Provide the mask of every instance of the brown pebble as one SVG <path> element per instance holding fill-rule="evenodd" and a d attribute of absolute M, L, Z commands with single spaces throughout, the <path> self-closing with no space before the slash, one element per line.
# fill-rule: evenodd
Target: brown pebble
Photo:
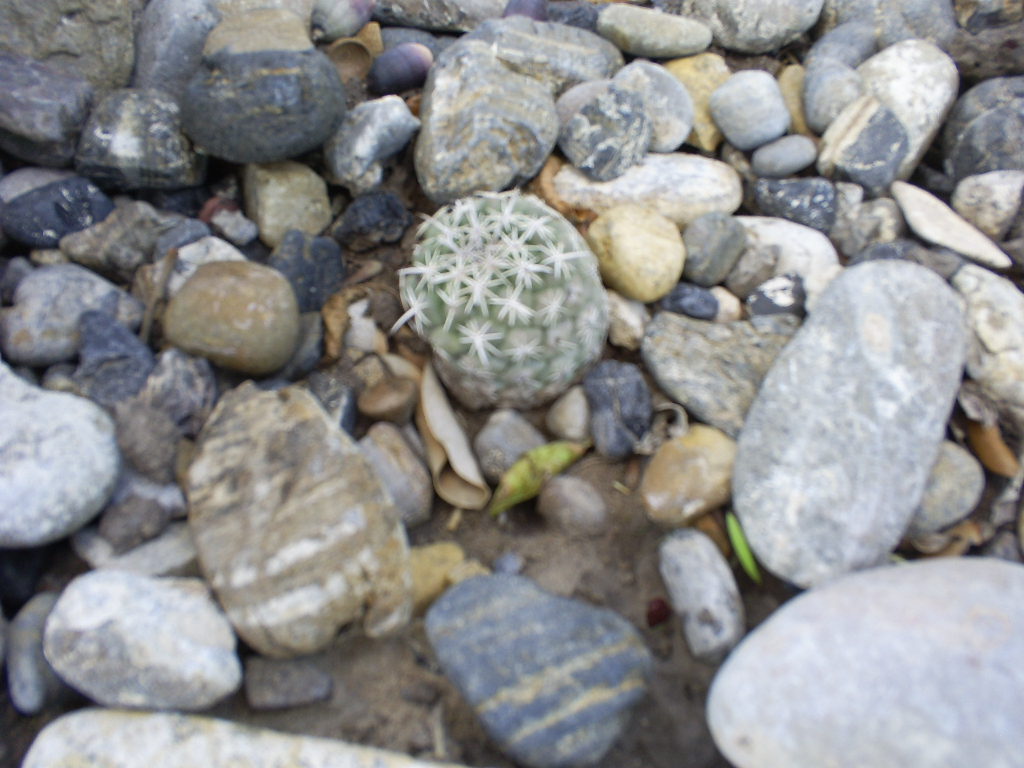
<path fill-rule="evenodd" d="M 1018 459 L 1003 440 L 997 423 L 989 425 L 968 420 L 967 427 L 968 441 L 974 453 L 985 468 L 997 475 L 1012 478 L 1020 471 L 1020 465 Z"/>
<path fill-rule="evenodd" d="M 392 422 L 399 425 L 409 423 L 418 401 L 418 386 L 416 382 L 404 377 L 389 377 L 382 379 L 362 392 L 358 397 L 357 404 L 360 413 L 373 420 Z"/>

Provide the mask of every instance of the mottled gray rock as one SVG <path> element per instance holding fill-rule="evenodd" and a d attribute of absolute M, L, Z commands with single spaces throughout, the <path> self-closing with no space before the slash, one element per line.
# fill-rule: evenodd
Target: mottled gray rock
<path fill-rule="evenodd" d="M 82 314 L 79 321 L 80 343 L 78 353 L 78 365 L 71 377 L 79 393 L 99 404 L 108 408 L 137 394 L 143 386 L 155 364 L 154 355 L 147 345 L 135 334 L 112 317 L 102 311 L 90 310 Z"/>
<path fill-rule="evenodd" d="M 809 137 L 801 135 L 788 135 L 761 146 L 751 155 L 751 168 L 756 175 L 763 177 L 780 178 L 793 175 L 813 164 L 817 156 L 817 145 Z"/>
<path fill-rule="evenodd" d="M 1018 216 L 1024 196 L 1024 170 L 989 171 L 990 172 L 969 176 L 960 180 L 954 190 L 951 200 L 952 207 L 966 220 L 997 242 L 1005 238 Z"/>
<path fill-rule="evenodd" d="M 825 0 L 821 13 L 821 26 L 825 31 L 845 22 L 858 21 L 872 25 L 880 49 L 905 40 L 916 39 L 926 41 L 944 49 L 949 45 L 957 29 L 952 0 L 904 0 L 899 3 L 891 3 L 884 0 Z"/>
<path fill-rule="evenodd" d="M 588 765 L 600 759 L 626 727 L 631 706 L 643 696 L 651 663 L 650 655 L 635 629 L 617 613 L 546 593 L 525 578 L 509 575 L 479 576 L 455 585 L 431 606 L 426 617 L 426 633 L 447 677 L 452 680 L 480 718 L 486 730 L 507 755 L 531 768 L 571 768 Z"/>
<path fill-rule="evenodd" d="M 684 279 L 704 287 L 710 287 L 723 282 L 746 248 L 746 230 L 736 218 L 722 212 L 709 212 L 693 220 L 682 233 L 687 255 L 683 271 Z"/>
<path fill-rule="evenodd" d="M 1024 76 L 989 79 L 977 84 L 965 92 L 957 101 L 943 130 L 942 142 L 945 155 L 945 171 L 956 180 L 972 175 L 997 170 L 1024 170 L 1024 101 Z"/>
<path fill-rule="evenodd" d="M 616 44 L 622 51 L 638 57 L 655 58 L 674 58 L 692 55 L 706 50 L 711 43 L 712 34 L 707 25 L 693 19 L 662 13 L 656 10 L 623 4 L 609 4 L 599 11 L 596 30 L 601 35 Z"/>
<path fill-rule="evenodd" d="M 309 392 L 296 387 L 262 393 L 250 381 L 223 396 L 199 436 L 197 454 L 189 468 L 186 490 L 190 506 L 189 518 L 203 570 L 239 635 L 263 656 L 282 657 L 315 652 L 330 643 L 341 626 L 360 621 L 367 633 L 375 636 L 398 630 L 411 615 L 411 580 L 406 539 L 397 508 L 354 441 L 333 422 Z M 255 485 L 244 478 L 261 478 Z"/>
<path fill-rule="evenodd" d="M 639 367 L 631 363 L 612 360 L 606 360 L 599 363 L 587 373 L 583 381 L 583 386 L 590 408 L 590 429 L 596 452 L 612 458 L 624 458 L 632 454 L 635 448 L 649 430 L 653 416 L 652 396 Z"/>
<path fill-rule="evenodd" d="M 799 586 L 815 585 L 846 572 L 879 564 L 898 542 L 920 499 L 938 450 L 962 373 L 967 341 L 962 308 L 954 292 L 934 273 L 915 264 L 885 260 L 860 264 L 844 272 L 823 294 L 807 322 L 776 359 L 748 413 L 740 438 L 733 479 L 733 503 L 753 551 L 770 571 Z"/>
<path fill-rule="evenodd" d="M 909 139 L 903 124 L 893 111 L 872 96 L 866 95 L 851 101 L 832 121 L 822 138 L 817 165 L 818 171 L 824 175 L 856 183 L 862 186 L 872 195 L 882 195 L 897 176 L 910 151 Z"/>
<path fill-rule="evenodd" d="M 301 313 L 320 311 L 329 297 L 341 288 L 346 274 L 346 266 L 340 247 L 333 239 L 326 237 L 315 237 L 294 229 L 286 232 L 280 243 L 276 246 L 267 261 L 267 266 L 277 270 L 287 278 L 293 289 Z"/>
<path fill-rule="evenodd" d="M 269 659 L 253 655 L 245 661 L 244 687 L 247 704 L 254 710 L 274 710 L 317 703 L 330 699 L 333 689 L 333 681 L 330 675 L 314 662 L 304 659 Z"/>
<path fill-rule="evenodd" d="M 836 182 L 837 198 L 836 221 L 830 233 L 830 238 L 837 248 L 847 259 L 851 259 L 866 248 L 878 244 L 891 242 L 906 235 L 906 226 L 897 203 L 889 197 L 864 201 L 864 190 L 861 186 L 848 182 Z"/>
<path fill-rule="evenodd" d="M 32 745 L 22 768 L 57 768 L 86 754 L 93 760 L 110 768 L 134 768 L 141 764 L 183 768 L 195 764 L 196 756 L 234 755 L 247 768 L 273 768 L 299 760 L 305 768 L 465 768 L 454 764 L 419 760 L 401 754 L 325 738 L 292 735 L 203 717 L 166 713 L 140 713 L 95 709 L 84 709 L 65 715 L 47 726 Z"/>
<path fill-rule="evenodd" d="M 507 0 L 376 0 L 373 17 L 386 26 L 410 27 L 449 32 L 464 32 L 472 29 L 485 20 L 501 16 Z"/>
<path fill-rule="evenodd" d="M 737 585 L 731 569 L 716 545 L 707 535 L 695 529 L 682 529 L 665 538 L 659 547 L 659 570 L 668 591 L 673 610 L 681 621 L 685 638 L 692 654 L 700 660 L 713 664 L 720 662 L 745 634 L 745 614 Z"/>
<path fill-rule="evenodd" d="M 210 362 L 203 358 L 190 356 L 179 350 L 170 347 L 157 355 L 156 364 L 138 397 L 139 402 L 163 412 L 188 436 L 194 436 L 204 423 L 217 398 L 217 385 Z"/>
<path fill-rule="evenodd" d="M 785 134 L 790 124 L 790 115 L 777 82 L 769 73 L 762 70 L 743 70 L 732 75 L 712 93 L 709 104 L 713 120 L 730 143 L 738 149 L 745 151 L 754 149 Z"/>
<path fill-rule="evenodd" d="M 559 134 L 558 145 L 568 160 L 594 180 L 605 181 L 618 177 L 627 169 L 638 163 L 646 154 L 650 144 L 652 133 L 651 121 L 647 118 L 643 100 L 635 93 L 620 89 L 613 84 L 582 105 L 562 126 Z"/>
<path fill-rule="evenodd" d="M 400 512 L 402 521 L 408 528 L 427 521 L 431 514 L 434 495 L 432 480 L 423 459 L 417 455 L 399 427 L 390 423 L 381 421 L 373 423 L 359 442 L 360 448 L 393 498 Z"/>
<path fill-rule="evenodd" d="M 984 470 L 978 460 L 968 451 L 952 441 L 946 440 L 941 443 L 938 456 L 932 468 L 919 505 L 915 511 L 906 532 L 909 537 L 921 536 L 940 531 L 964 519 L 978 504 L 985 486 Z"/>
<path fill-rule="evenodd" d="M 69 165 L 74 156 L 77 139 L 93 102 L 93 89 L 89 83 L 77 75 L 62 73 L 33 59 L 17 55 L 0 55 L 0 79 L 6 84 L 0 95 L 0 148 L 29 163 L 57 167 Z"/>
<path fill-rule="evenodd" d="M 732 437 L 739 434 L 746 414 L 769 367 L 800 324 L 796 318 L 785 316 L 766 318 L 755 323 L 747 322 L 720 323 L 696 320 L 668 312 L 659 312 L 648 327 L 642 347 L 643 361 L 660 388 L 699 420 L 716 427 Z"/>
<path fill-rule="evenodd" d="M 158 88 L 180 102 L 188 82 L 200 64 L 204 40 L 220 19 L 215 0 L 150 0 L 145 6 L 138 31 L 135 64 L 131 85 L 135 88 Z"/>
<path fill-rule="evenodd" d="M 754 186 L 754 196 L 758 207 L 764 215 L 783 218 L 828 234 L 835 222 L 836 216 L 836 191 L 834 185 L 825 178 L 798 178 L 796 179 L 759 179 Z"/>
<path fill-rule="evenodd" d="M 403 100 L 394 94 L 359 104 L 345 116 L 340 125 L 324 146 L 325 163 L 335 180 L 348 188 L 351 194 L 358 195 L 380 184 L 383 178 L 383 162 L 403 149 L 410 141 L 420 126 L 420 120 L 414 117 Z"/>
<path fill-rule="evenodd" d="M 201 184 L 205 177 L 205 160 L 192 151 L 191 143 L 182 132 L 179 105 L 168 95 L 158 90 L 118 89 L 101 98 L 93 108 L 83 129 L 75 158 L 76 171 L 107 187 L 130 190 L 139 189 L 174 189 Z"/>
<path fill-rule="evenodd" d="M 815 24 L 822 6 L 822 0 L 744 0 L 680 0 L 678 13 L 705 22 L 712 30 L 715 42 L 727 49 L 742 53 L 767 53 L 792 41 Z"/>
<path fill-rule="evenodd" d="M 43 654 L 43 631 L 46 620 L 58 598 L 58 594 L 54 592 L 39 592 L 21 608 L 10 623 L 7 657 L 7 685 L 11 703 L 20 714 L 30 716 L 39 714 L 48 706 L 60 703 L 61 699 L 68 699 L 70 691 L 53 670 Z"/>
<path fill-rule="evenodd" d="M 88 180 L 79 176 L 68 176 L 37 186 L 15 196 L 8 194 L 9 188 L 6 184 L 1 196 L 4 204 L 0 209 L 0 223 L 6 237 L 33 248 L 55 248 L 63 236 L 85 229 L 106 218 L 113 210 L 114 204 L 98 187 Z M 21 169 L 30 173 L 38 169 Z"/>
<path fill-rule="evenodd" d="M 416 174 L 425 193 L 437 203 L 447 202 L 480 190 L 496 191 L 523 182 L 537 174 L 555 144 L 558 133 L 558 122 L 553 99 L 547 87 L 535 78 L 509 71 L 497 58 L 489 45 L 481 41 L 464 40 L 450 48 L 432 68 L 424 88 L 420 111 L 421 127 L 415 146 Z"/>
<path fill-rule="evenodd" d="M 132 69 L 135 51 L 133 28 L 133 16 L 138 4 L 132 0 L 92 0 L 88 3 L 70 6 L 63 0 L 13 0 L 0 5 L 0 51 L 21 54 L 38 60 L 68 75 L 86 78 L 99 92 L 127 85 Z"/>
<path fill-rule="evenodd" d="M 839 25 L 820 37 L 811 48 L 805 60 L 806 73 L 804 82 L 803 103 L 808 126 L 820 136 L 847 105 L 866 93 L 862 78 L 855 68 L 876 51 L 875 32 L 870 20 L 853 20 Z"/>
<path fill-rule="evenodd" d="M 89 401 L 73 395 L 42 390 L 22 380 L 5 365 L 0 362 L 0 419 L 5 427 L 0 443 L 0 547 L 33 547 L 61 539 L 86 523 L 104 506 L 114 487 L 120 463 L 112 421 L 104 411 Z"/>
<path fill-rule="evenodd" d="M 493 484 L 497 483 L 508 469 L 526 452 L 545 443 L 545 437 L 517 411 L 510 409 L 500 409 L 493 412 L 473 440 L 474 451 L 486 479 Z"/>
<path fill-rule="evenodd" d="M 65 588 L 47 620 L 43 641 L 45 656 L 64 680 L 94 701 L 110 707 L 204 709 L 238 689 L 241 683 L 241 666 L 235 651 L 235 637 L 227 620 L 211 596 L 206 585 L 199 579 L 159 579 L 123 571 L 101 569 L 78 576 Z"/>
<path fill-rule="evenodd" d="M 708 697 L 707 720 L 718 748 L 734 765 L 785 768 L 795 765 L 831 765 L 843 768 L 868 765 L 922 765 L 950 768 L 967 765 L 1011 766 L 1019 762 L 1020 723 L 1024 715 L 1024 673 L 1018 660 L 1024 656 L 1024 567 L 983 557 L 929 559 L 851 575 L 790 600 L 747 638 L 718 672 Z"/>
<path fill-rule="evenodd" d="M 659 306 L 663 310 L 701 320 L 712 320 L 717 316 L 719 309 L 718 301 L 714 294 L 706 288 L 692 283 L 680 282 L 662 299 Z"/>
<path fill-rule="evenodd" d="M 122 472 L 109 503 L 98 518 L 97 529 L 100 535 L 113 546 L 112 554 L 120 554 L 137 547 L 163 533 L 172 519 L 186 517 L 186 502 L 183 492 L 176 482 L 157 483 L 127 467 Z M 177 441 L 171 443 L 171 448 L 177 448 Z"/>
<path fill-rule="evenodd" d="M 551 478 L 545 482 L 537 499 L 536 508 L 538 514 L 546 520 L 553 523 L 570 535 L 599 535 L 607 529 L 609 522 L 609 513 L 606 502 L 600 492 L 590 483 L 578 477 L 562 474 Z"/>
<path fill-rule="evenodd" d="M 625 66 L 614 75 L 612 82 L 620 89 L 634 92 L 641 97 L 645 114 L 650 122 L 652 131 L 650 152 L 673 152 L 684 142 L 692 129 L 694 118 L 693 102 L 685 86 L 662 66 L 646 60 L 638 59 Z"/>
<path fill-rule="evenodd" d="M 354 251 L 366 251 L 382 244 L 398 242 L 414 221 L 414 217 L 395 193 L 382 191 L 366 193 L 358 196 L 348 205 L 342 214 L 331 226 L 330 234 L 344 246 Z"/>
<path fill-rule="evenodd" d="M 117 554 L 112 544 L 100 535 L 95 526 L 86 526 L 75 533 L 71 538 L 71 546 L 76 555 L 95 569 L 106 568 L 157 577 L 168 576 L 200 577 L 197 554 L 190 530 L 185 521 L 174 521 L 161 534 L 122 554 Z"/>
<path fill-rule="evenodd" d="M 768 279 L 746 298 L 745 303 L 748 313 L 751 317 L 768 315 L 789 314 L 802 318 L 805 314 L 806 296 L 800 276 L 795 274 L 783 274 Z"/>
<path fill-rule="evenodd" d="M 963 28 L 957 30 L 947 50 L 957 63 L 962 76 L 973 81 L 981 81 L 993 78 L 1024 74 L 1024 50 L 1018 43 L 1024 33 L 1024 21 L 1019 20 L 1011 24 L 979 30 L 974 34 Z"/>

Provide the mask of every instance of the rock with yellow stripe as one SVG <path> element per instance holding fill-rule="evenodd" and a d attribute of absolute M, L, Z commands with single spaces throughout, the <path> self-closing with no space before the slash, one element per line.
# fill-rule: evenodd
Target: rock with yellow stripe
<path fill-rule="evenodd" d="M 450 588 L 429 610 L 426 617 L 427 635 L 444 671 L 469 702 L 489 734 L 508 756 L 529 768 L 569 768 L 593 764 L 612 746 L 627 725 L 631 707 L 643 697 L 652 663 L 651 657 L 636 629 L 618 614 L 579 601 L 547 594 L 527 578 L 503 574 L 475 577 Z"/>

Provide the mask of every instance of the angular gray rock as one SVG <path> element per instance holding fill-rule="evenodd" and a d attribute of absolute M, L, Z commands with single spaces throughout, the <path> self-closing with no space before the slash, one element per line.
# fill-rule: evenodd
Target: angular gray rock
<path fill-rule="evenodd" d="M 643 361 L 660 388 L 700 421 L 716 427 L 732 437 L 738 435 L 763 378 L 781 349 L 787 344 L 800 323 L 795 317 L 778 316 L 750 322 L 719 323 L 694 319 L 669 312 L 658 312 L 648 327 L 642 345 Z"/>
<path fill-rule="evenodd" d="M 403 149 L 410 141 L 420 126 L 420 120 L 413 115 L 403 100 L 395 95 L 388 95 L 381 98 L 363 102 L 350 111 L 324 147 L 325 162 L 335 181 L 345 185 L 354 196 L 370 190 L 383 180 L 383 162 Z"/>
<path fill-rule="evenodd" d="M 205 583 L 198 579 L 155 578 L 122 571 L 103 569 L 80 575 L 66 586 L 48 618 L 43 639 L 45 656 L 64 680 L 93 700 L 106 706 L 160 709 L 203 710 L 238 689 L 242 680 L 241 665 L 235 651 L 235 635 L 219 606 L 213 600 Z"/>
<path fill-rule="evenodd" d="M 844 573 L 878 564 L 899 541 L 922 495 L 938 450 L 959 384 L 966 355 L 966 328 L 960 301 L 944 281 L 926 267 L 886 259 L 850 267 L 826 289 L 809 319 L 776 359 L 750 409 L 740 436 L 733 478 L 733 504 L 754 553 L 766 567 L 781 578 L 804 587 L 819 584 Z"/>
<path fill-rule="evenodd" d="M 1020 763 L 1020 725 L 1024 714 L 1024 566 L 979 556 L 928 560 L 856 573 L 797 597 L 780 608 L 736 649 L 715 677 L 708 697 L 707 720 L 716 743 L 731 763 L 742 768 L 791 768 L 796 765 L 864 766 L 1014 766 Z"/>
<path fill-rule="evenodd" d="M 452 32 L 465 32 L 476 27 L 485 20 L 501 16 L 507 0 L 377 0 L 374 6 L 374 18 L 383 25 L 416 28 Z"/>

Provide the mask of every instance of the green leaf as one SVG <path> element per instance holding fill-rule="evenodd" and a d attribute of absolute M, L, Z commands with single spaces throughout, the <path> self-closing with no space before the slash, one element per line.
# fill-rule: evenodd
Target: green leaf
<path fill-rule="evenodd" d="M 727 512 L 726 517 L 726 523 L 727 531 L 730 542 L 742 568 L 755 583 L 762 584 L 762 578 L 759 568 L 738 519 L 733 512 Z"/>
<path fill-rule="evenodd" d="M 490 504 L 489 512 L 495 516 L 519 503 L 526 501 L 538 495 L 545 481 L 568 468 L 586 452 L 590 446 L 590 442 L 555 441 L 535 448 L 525 453 L 502 477 Z"/>

